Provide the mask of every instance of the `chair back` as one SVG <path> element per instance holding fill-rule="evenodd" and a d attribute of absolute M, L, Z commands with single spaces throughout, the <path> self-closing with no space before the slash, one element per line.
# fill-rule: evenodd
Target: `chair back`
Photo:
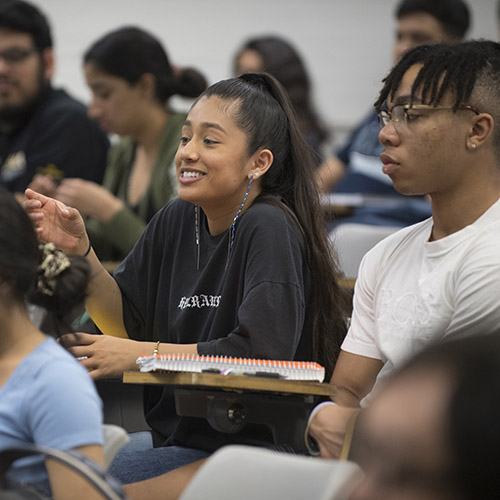
<path fill-rule="evenodd" d="M 327 460 L 299 455 L 295 455 L 277 452 L 266 449 L 239 445 L 230 445 L 222 448 L 212 455 L 199 470 L 181 496 L 180 500 L 251 500 L 259 499 L 309 500 L 347 500 L 361 478 L 361 471 L 357 465 L 351 462 L 334 460 Z"/>
<path fill-rule="evenodd" d="M 126 500 L 122 485 L 95 462 L 87 457 L 75 451 L 65 452 L 50 448 L 31 445 L 20 447 L 7 448 L 0 451 L 0 498 L 12 500 L 48 500 L 46 496 L 27 485 L 20 484 L 8 479 L 7 474 L 12 464 L 22 458 L 38 455 L 43 455 L 47 458 L 54 459 L 82 476 L 100 493 L 105 500 Z"/>

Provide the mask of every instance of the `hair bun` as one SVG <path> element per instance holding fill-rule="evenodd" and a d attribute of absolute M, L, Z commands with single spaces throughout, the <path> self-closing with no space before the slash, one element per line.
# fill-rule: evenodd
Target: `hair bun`
<path fill-rule="evenodd" d="M 56 278 L 65 270 L 70 267 L 70 261 L 66 255 L 55 247 L 53 243 L 41 243 L 39 247 L 42 253 L 42 260 L 38 268 L 38 272 L 37 287 L 38 291 L 45 295 L 53 296 L 56 288 L 57 282 Z"/>
<path fill-rule="evenodd" d="M 207 82 L 204 76 L 200 72 L 193 68 L 176 68 L 175 74 L 177 78 L 178 94 L 185 97 L 194 98 L 198 97 L 207 87 Z"/>
<path fill-rule="evenodd" d="M 42 307 L 50 312 L 51 323 L 55 325 L 52 332 L 45 332 L 57 334 L 71 332 L 70 322 L 75 308 L 82 309 L 85 298 L 87 285 L 90 277 L 90 265 L 87 259 L 79 255 L 67 255 L 50 244 L 48 245 L 40 245 L 41 257 L 42 261 L 38 268 L 38 276 L 26 298 L 31 303 Z"/>

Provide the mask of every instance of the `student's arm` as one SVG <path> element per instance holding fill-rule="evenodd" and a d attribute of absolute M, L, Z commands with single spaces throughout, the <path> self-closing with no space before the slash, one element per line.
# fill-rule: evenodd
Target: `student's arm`
<path fill-rule="evenodd" d="M 46 466 L 52 491 L 52 499 L 57 500 L 102 500 L 102 495 L 98 493 L 94 487 L 90 485 L 88 481 L 79 474 L 63 464 L 52 459 L 46 459 Z M 89 445 L 75 448 L 75 451 L 77 451 L 104 467 L 104 459 L 102 447 L 99 445 Z"/>
<path fill-rule="evenodd" d="M 60 340 L 61 344 L 74 356 L 79 359 L 94 380 L 105 378 L 118 378 L 122 376 L 124 371 L 138 371 L 136 360 L 140 355 L 152 355 L 157 344 L 156 342 L 138 341 L 105 335 L 99 335 L 80 333 L 63 335 Z M 197 344 L 183 344 L 161 343 L 159 347 L 159 354 L 174 354 L 178 353 L 191 354 L 198 354 Z"/>
<path fill-rule="evenodd" d="M 155 342 L 138 341 L 129 339 L 123 321 L 122 295 L 117 283 L 100 263 L 92 249 L 88 257 L 92 270 L 92 277 L 89 284 L 86 308 L 91 317 L 104 335 L 97 335 L 80 333 L 63 335 L 60 340 L 62 345 L 78 359 L 79 359 L 94 380 L 102 378 L 116 378 L 121 377 L 124 371 L 131 371 L 138 370 L 137 358 L 142 355 L 152 355 L 157 346 Z M 158 347 L 159 354 L 172 354 L 176 353 L 193 354 L 198 354 L 197 344 L 181 344 L 161 343 Z"/>
<path fill-rule="evenodd" d="M 361 399 L 369 393 L 383 364 L 380 360 L 341 351 L 331 381 L 335 388 L 334 404 L 322 406 L 313 415 L 310 422 L 309 432 L 319 445 L 321 456 L 325 458 L 339 458 L 345 434 L 347 422 L 352 415 L 359 411 Z"/>
<path fill-rule="evenodd" d="M 25 193 L 27 198 L 24 205 L 33 222 L 39 239 L 44 242 L 52 242 L 58 248 L 68 253 L 85 255 L 89 247 L 89 239 L 85 230 L 84 222 L 78 210 L 67 206 L 61 202 L 45 196 L 28 188 Z M 124 338 L 128 338 L 122 318 L 122 300 L 119 288 L 115 281 L 103 267 L 94 253 L 91 249 L 87 257 L 91 266 L 91 276 L 87 292 L 87 306 L 89 313 L 100 328 L 111 335 Z"/>
<path fill-rule="evenodd" d="M 123 317 L 122 294 L 115 280 L 102 265 L 92 248 L 87 258 L 91 266 L 91 278 L 87 290 L 86 307 L 87 311 L 100 330 L 105 334 L 124 339 L 128 339 L 128 335 L 124 326 Z"/>
<path fill-rule="evenodd" d="M 332 375 L 331 382 L 335 387 L 335 395 L 334 400 L 336 404 L 348 407 L 359 408 L 359 403 L 372 389 L 377 376 L 383 365 L 381 360 L 354 354 L 344 351 L 341 352 Z"/>

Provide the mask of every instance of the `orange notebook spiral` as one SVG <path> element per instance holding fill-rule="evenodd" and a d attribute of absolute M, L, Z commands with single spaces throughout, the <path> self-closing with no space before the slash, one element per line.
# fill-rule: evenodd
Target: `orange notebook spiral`
<path fill-rule="evenodd" d="M 216 373 L 224 375 L 241 375 L 271 377 L 294 380 L 323 382 L 325 374 L 324 367 L 315 362 L 303 361 L 294 361 L 242 358 L 223 356 L 203 356 L 187 354 L 169 354 L 165 355 L 141 356 L 136 360 L 141 372 L 162 371 L 185 372 L 199 372 Z"/>

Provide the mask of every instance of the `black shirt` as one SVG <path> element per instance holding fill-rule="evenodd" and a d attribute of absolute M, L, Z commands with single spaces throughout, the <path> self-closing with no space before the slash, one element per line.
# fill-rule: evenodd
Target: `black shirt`
<path fill-rule="evenodd" d="M 138 340 L 157 340 L 179 344 L 196 342 L 199 354 L 224 355 L 291 360 L 311 360 L 312 350 L 310 310 L 307 306 L 310 290 L 310 274 L 305 258 L 302 237 L 296 224 L 283 209 L 268 203 L 255 203 L 240 216 L 236 226 L 233 249 L 229 252 L 230 230 L 215 236 L 209 234 L 204 214 L 200 208 L 200 264 L 197 270 L 197 248 L 195 234 L 195 207 L 190 203 L 178 199 L 171 202 L 154 217 L 136 246 L 115 273 L 115 278 L 122 292 L 125 324 L 129 337 Z M 146 387 L 145 408 L 147 422 L 165 444 L 178 444 L 211 451 L 229 442 L 260 444 L 272 442 L 268 431 L 248 425 L 241 432 L 234 434 L 218 434 L 203 420 L 176 416 L 172 392 L 166 388 Z"/>
<path fill-rule="evenodd" d="M 99 129 L 96 123 L 88 118 L 85 106 L 71 97 L 64 90 L 55 90 L 50 88 L 44 94 L 32 113 L 27 116 L 19 127 L 10 134 L 0 133 L 0 184 L 12 192 L 23 192 L 30 182 L 35 173 L 51 175 L 57 180 L 67 177 L 77 177 L 101 183 L 104 172 L 109 141 L 105 133 Z"/>

